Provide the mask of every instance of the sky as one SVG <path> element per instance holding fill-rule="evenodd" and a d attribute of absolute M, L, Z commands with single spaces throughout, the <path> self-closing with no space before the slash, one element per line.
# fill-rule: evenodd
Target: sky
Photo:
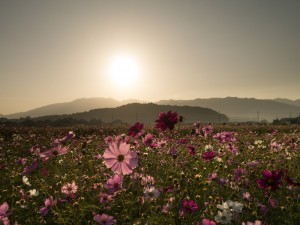
<path fill-rule="evenodd" d="M 49 104 L 70 101 L 80 98 L 99 97 L 110 97 L 118 100 L 135 99 L 146 101 L 156 101 L 164 99 L 188 99 L 218 97 L 241 97 L 265 99 L 279 98 L 300 99 L 300 0 L 293 0 L 172 0 L 47 0 L 0 0 L 0 114 L 6 114 L 28 110 Z M 114 76 L 111 71 L 119 71 Z"/>

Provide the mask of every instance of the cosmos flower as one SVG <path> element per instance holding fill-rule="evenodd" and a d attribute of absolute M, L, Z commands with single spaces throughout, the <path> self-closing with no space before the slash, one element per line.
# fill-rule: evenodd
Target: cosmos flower
<path fill-rule="evenodd" d="M 98 215 L 100 214 L 96 214 L 93 219 L 99 224 L 102 225 L 111 225 L 115 224 L 115 221 L 113 217 L 111 216 L 109 216 L 103 213 L 104 214 Z"/>
<path fill-rule="evenodd" d="M 35 159 L 32 164 L 28 166 L 26 166 L 21 174 L 21 176 L 27 175 L 31 173 L 38 168 L 38 164 L 39 165 L 37 161 Z"/>
<path fill-rule="evenodd" d="M 76 193 L 78 188 L 78 187 L 74 181 L 72 183 L 68 183 L 62 186 L 64 187 L 61 188 L 61 192 L 67 195 L 71 195 Z"/>
<path fill-rule="evenodd" d="M 178 113 L 176 112 L 169 111 L 166 113 L 163 112 L 159 113 L 159 118 L 156 120 L 155 121 L 156 123 L 155 128 L 159 129 L 163 131 L 164 131 L 168 129 L 173 130 L 176 123 L 177 124 L 179 121 Z"/>
<path fill-rule="evenodd" d="M 281 179 L 282 173 L 279 171 L 275 170 L 271 172 L 267 170 L 264 170 L 262 173 L 262 174 L 264 178 L 262 179 L 257 179 L 257 183 L 259 188 L 264 189 L 270 189 L 274 191 L 280 188 L 278 187 L 281 185 L 282 185 Z"/>
<path fill-rule="evenodd" d="M 213 127 L 210 125 L 208 125 L 202 128 L 202 129 L 204 136 L 205 137 L 206 137 L 212 133 L 213 131 Z"/>
<path fill-rule="evenodd" d="M 31 189 L 33 190 L 29 190 L 29 194 L 31 197 L 36 196 L 40 195 L 39 194 L 39 191 L 35 190 L 37 189 Z"/>
<path fill-rule="evenodd" d="M 32 186 L 31 185 L 27 177 L 25 176 L 23 176 L 22 179 L 23 183 L 28 186 Z"/>
<path fill-rule="evenodd" d="M 179 216 L 185 216 L 187 214 L 193 213 L 198 211 L 198 205 L 192 200 L 190 200 L 186 199 L 181 202 L 181 206 L 179 214 L 181 215 Z"/>
<path fill-rule="evenodd" d="M 207 162 L 208 162 L 214 159 L 214 158 L 216 154 L 212 151 L 206 151 L 208 152 L 204 152 L 202 155 L 202 159 Z"/>
<path fill-rule="evenodd" d="M 150 200 L 158 198 L 160 194 L 160 191 L 153 186 L 149 187 L 145 187 L 144 190 L 144 195 L 146 199 L 150 199 Z"/>
<path fill-rule="evenodd" d="M 195 156 L 196 154 L 195 148 L 191 145 L 188 145 L 187 148 L 190 156 Z"/>
<path fill-rule="evenodd" d="M 232 219 L 232 215 L 231 214 L 228 210 L 223 210 L 225 211 L 218 211 L 218 213 L 215 217 L 215 219 L 217 223 L 226 224 L 230 224 Z"/>
<path fill-rule="evenodd" d="M 108 180 L 105 185 L 105 188 L 111 193 L 115 192 L 123 188 L 122 187 L 123 176 L 118 174 L 114 174 L 114 176 L 108 179 Z"/>
<path fill-rule="evenodd" d="M 52 208 L 52 207 L 56 205 L 57 201 L 53 199 L 53 198 L 51 195 L 50 197 L 46 199 L 44 203 L 45 205 L 44 207 L 40 208 L 39 213 L 43 216 L 45 216 Z"/>
<path fill-rule="evenodd" d="M 199 225 L 215 225 L 217 224 L 213 221 L 208 220 L 210 219 L 203 219 L 201 223 L 200 222 L 196 224 Z"/>
<path fill-rule="evenodd" d="M 40 157 L 43 158 L 48 158 L 52 156 L 55 157 L 53 156 L 58 156 L 63 155 L 68 153 L 69 149 L 66 147 L 61 147 L 63 146 L 59 144 L 59 145 L 56 146 L 44 152 L 40 153 Z"/>
<path fill-rule="evenodd" d="M 136 122 L 135 124 L 130 127 L 128 131 L 128 135 L 132 137 L 136 137 L 142 130 L 144 126 L 144 124 L 142 123 Z"/>
<path fill-rule="evenodd" d="M 12 214 L 12 212 L 8 212 L 9 208 L 9 204 L 8 206 L 7 202 L 5 202 L 1 205 L 0 206 L 0 223 L 2 223 L 6 225 L 6 224 L 9 225 L 10 222 L 7 217 Z"/>
<path fill-rule="evenodd" d="M 103 155 L 106 167 L 111 169 L 114 173 L 118 174 L 122 174 L 124 175 L 132 173 L 133 171 L 137 166 L 138 160 L 137 155 L 135 151 L 130 151 L 130 145 L 123 142 L 119 143 L 119 145 L 115 142 L 114 142 L 108 146 L 110 147 L 106 149 Z"/>

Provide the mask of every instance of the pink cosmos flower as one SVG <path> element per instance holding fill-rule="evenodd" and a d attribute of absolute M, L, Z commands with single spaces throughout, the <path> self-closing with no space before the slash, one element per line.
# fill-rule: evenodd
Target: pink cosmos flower
<path fill-rule="evenodd" d="M 52 208 L 52 207 L 56 205 L 57 201 L 53 199 L 53 198 L 51 195 L 50 197 L 46 199 L 44 203 L 46 205 L 40 209 L 39 212 L 42 216 L 45 216 Z"/>
<path fill-rule="evenodd" d="M 202 129 L 204 136 L 205 137 L 206 137 L 212 133 L 213 131 L 213 127 L 210 125 L 208 125 L 202 128 Z"/>
<path fill-rule="evenodd" d="M 63 155 L 68 153 L 69 149 L 66 147 L 62 147 L 62 144 L 61 146 L 60 144 L 44 152 L 40 153 L 40 157 L 43 158 L 48 158 L 52 156 L 58 156 Z"/>
<path fill-rule="evenodd" d="M 113 199 L 113 195 L 107 193 L 104 193 L 100 194 L 100 199 L 99 199 L 101 203 L 105 205 L 112 201 Z"/>
<path fill-rule="evenodd" d="M 122 183 L 123 179 L 122 175 L 116 174 L 114 174 L 114 176 L 108 179 L 108 180 L 105 185 L 105 188 L 111 193 L 115 192 L 121 189 L 122 189 Z"/>
<path fill-rule="evenodd" d="M 9 208 L 9 206 L 5 201 L 0 207 L 0 223 L 2 222 L 4 224 L 8 224 L 10 223 L 7 217 L 12 214 L 12 212 L 8 212 Z"/>
<path fill-rule="evenodd" d="M 213 221 L 208 220 L 210 219 L 203 219 L 202 222 L 196 224 L 199 225 L 215 225 L 217 224 Z"/>
<path fill-rule="evenodd" d="M 68 183 L 64 185 L 61 189 L 61 192 L 67 195 L 71 195 L 76 193 L 78 188 L 78 187 L 74 181 L 72 183 Z"/>
<path fill-rule="evenodd" d="M 197 211 L 198 211 L 198 205 L 192 200 L 183 200 L 181 203 L 180 213 L 179 211 L 180 216 L 185 216 L 187 214 L 193 213 Z"/>
<path fill-rule="evenodd" d="M 94 220 L 101 225 L 111 225 L 115 224 L 115 221 L 113 217 L 111 216 L 109 216 L 103 213 L 104 214 L 98 215 L 100 214 L 96 214 L 94 217 Z"/>
<path fill-rule="evenodd" d="M 114 173 L 118 174 L 122 174 L 124 175 L 132 173 L 133 171 L 137 166 L 138 160 L 137 155 L 135 151 L 130 151 L 130 145 L 123 142 L 119 143 L 119 145 L 115 142 L 114 142 L 108 146 L 110 147 L 106 149 L 103 155 L 106 167 L 111 169 Z"/>
<path fill-rule="evenodd" d="M 31 173 L 38 168 L 39 164 L 38 164 L 37 160 L 34 160 L 32 164 L 28 166 L 26 166 L 21 174 L 21 176 L 23 176 L 27 175 Z"/>
<path fill-rule="evenodd" d="M 142 139 L 143 144 L 146 146 L 154 148 L 157 147 L 157 144 L 154 143 L 154 139 L 152 134 L 150 133 L 148 134 L 144 137 Z"/>
<path fill-rule="evenodd" d="M 206 161 L 207 162 L 208 162 L 214 159 L 216 154 L 212 151 L 206 151 L 208 152 L 204 152 L 202 155 L 202 159 Z"/>
<path fill-rule="evenodd" d="M 159 117 L 156 121 L 155 119 L 156 124 L 155 126 L 156 128 L 161 130 L 164 131 L 168 129 L 173 130 L 176 123 L 177 124 L 179 121 L 178 113 L 176 112 L 169 111 L 166 113 L 163 112 L 159 113 Z"/>
<path fill-rule="evenodd" d="M 136 122 L 138 123 L 136 123 L 130 127 L 128 131 L 128 135 L 132 137 L 136 137 L 142 130 L 144 126 L 144 124 L 142 123 Z"/>
<path fill-rule="evenodd" d="M 262 174 L 264 178 L 262 179 L 258 179 L 257 182 L 259 188 L 264 189 L 270 189 L 274 191 L 280 188 L 278 187 L 281 185 L 282 185 L 281 179 L 282 173 L 279 171 L 275 170 L 271 172 L 267 170 L 264 170 L 262 173 Z"/>

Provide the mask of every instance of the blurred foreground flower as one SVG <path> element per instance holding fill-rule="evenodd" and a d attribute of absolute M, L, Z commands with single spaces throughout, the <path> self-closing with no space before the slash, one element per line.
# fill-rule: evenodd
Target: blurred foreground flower
<path fill-rule="evenodd" d="M 2 223 L 6 225 L 6 224 L 9 225 L 10 223 L 10 222 L 7 217 L 12 214 L 12 212 L 8 212 L 9 206 L 5 201 L 0 207 L 0 223 Z"/>

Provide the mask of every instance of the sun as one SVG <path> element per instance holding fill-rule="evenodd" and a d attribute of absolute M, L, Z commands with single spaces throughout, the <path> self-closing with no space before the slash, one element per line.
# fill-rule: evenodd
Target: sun
<path fill-rule="evenodd" d="M 108 70 L 108 74 L 111 81 L 118 86 L 124 88 L 129 88 L 133 86 L 138 78 L 139 70 L 138 64 L 135 58 L 129 55 L 123 54 L 122 54 L 115 56 L 111 61 Z"/>

